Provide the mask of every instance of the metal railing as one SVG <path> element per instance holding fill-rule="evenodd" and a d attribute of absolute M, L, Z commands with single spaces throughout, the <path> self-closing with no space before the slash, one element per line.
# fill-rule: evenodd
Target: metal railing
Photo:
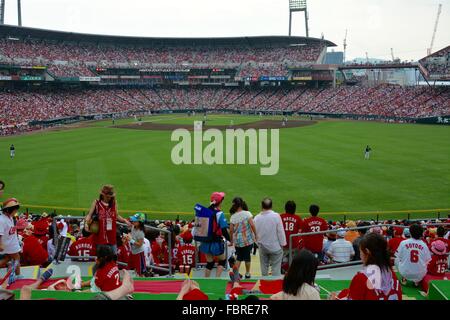
<path fill-rule="evenodd" d="M 149 265 L 153 269 L 168 272 L 168 277 L 173 277 L 173 269 L 172 264 L 173 256 L 172 258 L 173 253 L 172 248 L 172 231 L 162 229 L 144 224 L 145 228 L 148 229 L 168 234 L 168 268 L 165 268 L 154 265 Z M 58 242 L 56 220 L 64 219 L 65 220 L 77 220 L 81 221 L 86 218 L 83 216 L 57 216 L 53 218 L 52 226 L 54 234 L 55 247 L 57 247 L 57 240 Z M 73 259 L 82 259 L 97 258 L 94 256 L 66 256 L 66 258 Z M 117 222 L 117 225 L 129 227 L 125 223 Z M 128 265 L 123 263 L 119 262 L 117 263 L 126 266 Z"/>
<path fill-rule="evenodd" d="M 292 234 L 291 234 L 289 238 L 289 265 L 291 265 L 293 257 L 293 238 L 304 236 L 316 235 L 321 234 L 336 233 L 342 231 L 358 230 L 365 229 L 370 229 L 376 227 L 392 227 L 409 228 L 409 226 L 392 224 L 377 224 L 375 225 L 371 225 L 358 227 L 346 228 L 342 228 L 323 231 Z M 429 223 L 425 226 L 446 226 L 450 225 L 450 223 Z M 330 268 L 338 266 L 344 266 L 344 263 L 338 263 L 326 265 L 326 268 Z M 324 266 L 320 269 L 324 269 Z M 356 260 L 352 262 L 357 262 Z"/>

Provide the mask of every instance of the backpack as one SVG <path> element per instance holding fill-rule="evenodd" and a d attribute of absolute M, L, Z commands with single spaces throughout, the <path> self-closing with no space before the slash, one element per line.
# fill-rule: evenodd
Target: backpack
<path fill-rule="evenodd" d="M 195 241 L 206 242 L 214 242 L 221 241 L 222 237 L 222 231 L 217 220 L 217 215 L 218 211 L 205 207 L 197 203 L 194 208 L 195 212 L 195 219 L 193 233 L 193 237 Z"/>

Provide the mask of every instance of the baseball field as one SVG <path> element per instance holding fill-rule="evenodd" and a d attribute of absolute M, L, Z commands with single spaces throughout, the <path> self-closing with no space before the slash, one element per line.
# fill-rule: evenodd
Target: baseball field
<path fill-rule="evenodd" d="M 171 158 L 172 149 L 177 143 L 171 141 L 172 130 L 178 126 L 190 126 L 194 120 L 203 120 L 203 116 L 189 117 L 183 114 L 145 117 L 140 125 L 135 119 L 116 120 L 114 127 L 111 120 L 87 123 L 69 128 L 63 128 L 18 136 L 0 138 L 0 180 L 7 182 L 3 198 L 15 196 L 31 212 L 54 211 L 63 214 L 80 215 L 87 210 L 103 184 L 113 184 L 116 188 L 119 212 L 126 216 L 138 211 L 147 213 L 149 219 L 175 218 L 178 214 L 182 218 L 192 217 L 195 203 L 208 203 L 211 191 L 224 191 L 227 195 L 224 208 L 227 212 L 232 197 L 241 196 L 247 201 L 252 212 L 258 213 L 260 200 L 267 195 L 273 198 L 275 210 L 282 211 L 285 200 L 295 199 L 299 213 L 305 213 L 312 202 L 320 205 L 323 216 L 336 219 L 377 218 L 436 217 L 439 211 L 442 217 L 450 212 L 450 127 L 442 126 L 352 121 L 319 120 L 291 127 L 295 119 L 289 118 L 287 126 L 279 128 L 279 172 L 274 176 L 260 176 L 260 165 L 206 165 L 175 165 Z M 237 126 L 263 128 L 262 120 L 275 120 L 281 124 L 281 117 L 261 118 L 256 116 L 208 115 L 206 127 Z M 368 144 L 372 149 L 370 160 L 364 160 L 364 149 Z M 9 157 L 9 147 L 12 143 L 17 150 L 14 160 Z"/>

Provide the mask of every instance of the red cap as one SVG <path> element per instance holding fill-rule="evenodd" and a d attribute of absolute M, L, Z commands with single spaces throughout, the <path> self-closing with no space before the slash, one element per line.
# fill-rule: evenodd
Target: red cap
<path fill-rule="evenodd" d="M 41 220 L 34 222 L 34 230 L 35 235 L 46 235 L 48 232 L 49 227 L 48 223 L 46 219 L 42 219 L 44 220 Z"/>
<path fill-rule="evenodd" d="M 183 296 L 183 300 L 208 300 L 208 296 L 200 290 L 198 289 L 194 289 L 190 291 Z"/>
<path fill-rule="evenodd" d="M 225 196 L 225 193 L 223 192 L 214 192 L 211 194 L 210 201 L 211 199 L 211 204 L 218 204 L 222 202 Z"/>
<path fill-rule="evenodd" d="M 189 231 L 185 231 L 185 232 L 181 234 L 181 238 L 186 242 L 191 242 L 193 238 L 192 233 Z"/>
<path fill-rule="evenodd" d="M 29 224 L 27 220 L 25 219 L 20 219 L 17 221 L 16 228 L 19 230 L 24 230 L 28 225 Z"/>
<path fill-rule="evenodd" d="M 403 228 L 399 227 L 395 227 L 393 228 L 394 230 L 394 236 L 399 236 L 400 238 L 403 234 Z"/>

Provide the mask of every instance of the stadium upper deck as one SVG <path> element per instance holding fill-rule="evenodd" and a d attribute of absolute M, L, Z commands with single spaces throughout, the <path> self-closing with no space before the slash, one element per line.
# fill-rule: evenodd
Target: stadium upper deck
<path fill-rule="evenodd" d="M 235 66 L 250 64 L 302 65 L 322 62 L 327 48 L 336 44 L 323 39 L 299 37 L 273 36 L 220 38 L 146 38 L 84 34 L 2 25 L 0 29 L 0 62 L 13 63 L 37 63 L 50 66 L 54 65 L 82 69 L 84 65 L 132 66 L 153 65 L 163 65 L 174 67 L 188 64 L 207 67 L 228 65 Z"/>

